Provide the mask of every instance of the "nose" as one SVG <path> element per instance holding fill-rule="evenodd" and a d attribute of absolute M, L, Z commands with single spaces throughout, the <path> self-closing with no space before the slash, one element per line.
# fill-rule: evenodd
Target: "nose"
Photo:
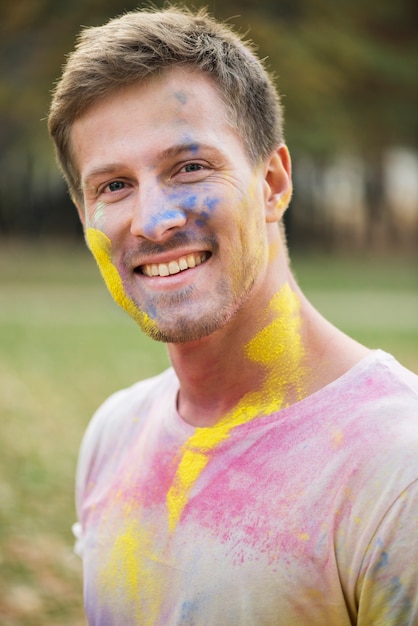
<path fill-rule="evenodd" d="M 171 196 L 162 189 L 158 184 L 154 184 L 151 188 L 143 189 L 139 191 L 131 220 L 131 234 L 157 242 L 163 241 L 171 235 L 173 231 L 181 228 L 187 223 L 187 215 L 185 209 L 181 206 L 180 199 L 174 195 Z"/>

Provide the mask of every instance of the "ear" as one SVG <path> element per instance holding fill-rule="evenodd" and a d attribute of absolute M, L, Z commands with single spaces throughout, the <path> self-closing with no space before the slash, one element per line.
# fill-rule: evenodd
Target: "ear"
<path fill-rule="evenodd" d="M 291 168 L 291 161 L 288 149 L 283 143 L 270 156 L 265 167 L 264 180 L 265 206 L 266 222 L 270 223 L 279 221 L 282 217 L 290 202 L 292 191 Z"/>

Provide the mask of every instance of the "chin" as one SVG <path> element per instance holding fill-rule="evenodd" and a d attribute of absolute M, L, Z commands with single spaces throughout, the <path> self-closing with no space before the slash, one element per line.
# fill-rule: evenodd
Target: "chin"
<path fill-rule="evenodd" d="M 136 318 L 143 331 L 151 338 L 159 342 L 176 344 L 197 341 L 215 333 L 231 322 L 247 301 L 251 293 L 254 281 L 245 288 L 239 294 L 235 294 L 228 285 L 222 283 L 218 284 L 217 293 L 219 297 L 212 299 L 210 306 L 206 300 L 206 308 L 201 306 L 196 307 L 196 302 L 193 302 L 193 290 L 189 289 L 177 295 L 174 300 L 172 296 L 168 299 L 153 302 L 153 315 L 150 310 L 145 317 L 152 320 L 152 324 L 142 322 L 142 317 Z M 139 310 L 142 308 L 136 303 Z"/>
<path fill-rule="evenodd" d="M 191 342 L 200 340 L 216 332 L 226 325 L 232 319 L 232 314 L 227 314 L 222 316 L 215 314 L 205 319 L 191 320 L 188 318 L 180 318 L 174 325 L 172 321 L 166 325 L 159 323 L 152 326 L 141 325 L 142 330 L 152 339 L 161 342 L 174 344 Z"/>

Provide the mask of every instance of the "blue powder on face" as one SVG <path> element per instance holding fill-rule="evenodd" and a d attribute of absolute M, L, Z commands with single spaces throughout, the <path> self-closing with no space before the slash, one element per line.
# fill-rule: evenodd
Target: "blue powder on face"
<path fill-rule="evenodd" d="M 208 209 L 211 212 L 213 212 L 219 202 L 219 199 L 217 198 L 206 198 L 204 204 Z"/>
<path fill-rule="evenodd" d="M 200 218 L 196 220 L 196 225 L 198 225 L 200 227 L 205 225 L 209 217 L 209 215 L 207 212 L 203 211 L 201 211 L 200 216 Z"/>
<path fill-rule="evenodd" d="M 150 218 L 149 222 L 144 229 L 146 234 L 152 234 L 153 230 L 161 223 L 165 221 L 177 220 L 180 216 L 180 219 L 184 218 L 184 214 L 182 210 L 178 209 L 169 210 L 162 212 L 157 213 Z"/>
<path fill-rule="evenodd" d="M 193 210 L 195 207 L 197 202 L 197 198 L 194 194 L 194 196 L 191 196 L 183 201 L 182 203 L 182 207 L 186 210 Z"/>
<path fill-rule="evenodd" d="M 187 102 L 187 96 L 185 92 L 177 92 L 174 94 L 176 99 L 177 99 L 180 104 L 185 105 Z"/>

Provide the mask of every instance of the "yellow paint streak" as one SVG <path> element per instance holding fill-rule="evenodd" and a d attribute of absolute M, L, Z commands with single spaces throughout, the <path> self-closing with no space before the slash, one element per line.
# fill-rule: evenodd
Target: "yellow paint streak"
<path fill-rule="evenodd" d="M 114 265 L 111 259 L 111 243 L 109 238 L 101 231 L 97 229 L 89 227 L 86 231 L 86 241 L 97 263 L 103 278 L 107 287 L 117 304 L 121 306 L 141 327 L 145 332 L 149 333 L 150 329 L 156 327 L 155 323 L 145 312 L 141 311 L 131 298 L 126 294 L 121 276 Z"/>
<path fill-rule="evenodd" d="M 304 352 L 301 336 L 300 302 L 297 296 L 291 289 L 287 283 L 271 300 L 267 312 L 274 320 L 262 329 L 244 348 L 247 358 L 265 367 L 266 373 L 262 389 L 245 394 L 233 409 L 225 415 L 217 425 L 211 428 L 198 428 L 183 446 L 181 458 L 173 483 L 167 495 L 167 502 L 170 531 L 174 530 L 188 501 L 192 488 L 209 461 L 211 451 L 229 436 L 232 429 L 262 415 L 267 415 L 286 406 L 286 402 L 299 400 L 303 395 L 304 368 L 302 364 Z"/>
<path fill-rule="evenodd" d="M 282 208 L 286 209 L 288 206 L 290 202 L 292 195 L 293 188 L 291 186 L 288 190 L 281 195 L 277 203 L 278 208 Z"/>
<path fill-rule="evenodd" d="M 129 522 L 123 530 L 117 537 L 101 574 L 102 590 L 108 600 L 113 598 L 116 603 L 121 599 L 125 604 L 132 603 L 135 608 L 136 623 L 151 625 L 156 623 L 161 600 L 160 580 L 153 565 L 160 560 L 159 556 L 153 552 L 152 534 L 143 530 L 136 519 Z M 146 606 L 141 605 L 141 598 L 146 598 Z M 128 609 L 125 605 L 121 610 Z"/>

